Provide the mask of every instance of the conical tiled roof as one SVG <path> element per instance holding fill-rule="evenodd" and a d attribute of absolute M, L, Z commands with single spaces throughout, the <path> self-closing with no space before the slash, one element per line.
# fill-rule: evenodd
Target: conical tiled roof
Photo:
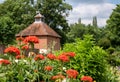
<path fill-rule="evenodd" d="M 34 23 L 33 23 L 25 29 L 20 32 L 21 33 L 16 34 L 16 36 L 42 36 L 47 35 L 47 36 L 60 37 L 58 38 L 62 37 L 56 33 L 53 29 L 48 26 L 48 25 L 41 21 L 42 15 L 40 14 L 38 14 L 34 17 L 36 18 Z"/>

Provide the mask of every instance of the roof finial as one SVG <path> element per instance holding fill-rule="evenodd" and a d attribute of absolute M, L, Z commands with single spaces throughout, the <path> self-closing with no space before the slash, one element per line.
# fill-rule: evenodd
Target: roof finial
<path fill-rule="evenodd" d="M 36 10 L 36 14 L 39 14 L 41 12 L 37 11 Z"/>
<path fill-rule="evenodd" d="M 36 12 L 37 15 L 35 17 L 35 22 L 38 23 L 42 21 L 42 17 L 43 18 L 45 17 L 39 13 L 41 12 L 37 11 Z"/>

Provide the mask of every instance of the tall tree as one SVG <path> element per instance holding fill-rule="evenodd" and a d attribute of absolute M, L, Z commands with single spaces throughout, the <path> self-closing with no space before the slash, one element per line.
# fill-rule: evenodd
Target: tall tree
<path fill-rule="evenodd" d="M 54 0 L 37 0 L 37 5 L 35 6 L 38 6 L 38 10 L 42 13 L 40 14 L 43 14 L 45 18 L 45 22 L 49 25 L 54 29 L 56 30 L 57 29 L 58 31 L 58 27 L 61 27 L 63 31 L 67 31 L 68 27 L 68 22 L 67 24 L 66 16 L 68 16 L 69 9 L 70 10 L 73 8 L 63 0 L 56 0 L 58 1 Z"/>
<path fill-rule="evenodd" d="M 81 24 L 81 18 L 79 18 L 78 21 L 79 24 Z"/>
<path fill-rule="evenodd" d="M 113 46 L 116 46 L 120 44 L 120 4 L 118 5 L 117 5 L 115 9 L 114 8 L 112 13 L 113 14 L 111 14 L 109 19 L 107 21 L 107 29 L 109 30 L 108 35 L 109 39 L 110 39 Z"/>
<path fill-rule="evenodd" d="M 14 25 L 15 23 L 17 28 L 16 31 L 18 32 L 26 27 L 35 20 L 33 20 L 35 13 L 35 9 L 29 4 L 29 0 L 7 0 L 5 1 L 4 2 L 0 4 L 0 17 L 5 16 L 9 17 L 14 21 Z"/>
<path fill-rule="evenodd" d="M 16 27 L 15 29 L 13 20 L 8 17 L 4 16 L 5 17 L 1 17 L 0 20 L 0 36 L 1 34 L 0 41 L 0 45 L 6 45 L 12 42 L 13 42 L 14 39 L 12 38 L 16 37 L 14 35 Z"/>
<path fill-rule="evenodd" d="M 102 37 L 104 32 L 102 32 L 104 31 L 100 29 L 102 28 L 97 28 L 91 25 L 90 24 L 86 26 L 86 25 L 78 23 L 74 24 L 73 23 L 70 27 L 70 30 L 67 34 L 68 37 L 71 42 L 75 40 L 75 38 L 79 38 L 83 39 L 83 37 L 85 34 L 92 35 L 93 35 L 93 37 L 96 42 L 96 44 L 101 37 Z"/>
<path fill-rule="evenodd" d="M 93 22 L 92 22 L 94 27 L 98 27 L 97 24 L 97 17 L 95 15 L 93 18 Z"/>

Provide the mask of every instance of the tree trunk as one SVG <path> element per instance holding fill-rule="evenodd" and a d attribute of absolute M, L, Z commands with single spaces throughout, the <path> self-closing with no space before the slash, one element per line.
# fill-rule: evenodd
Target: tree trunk
<path fill-rule="evenodd" d="M 5 45 L 1 44 L 0 45 L 0 54 L 3 54 L 4 53 Z"/>

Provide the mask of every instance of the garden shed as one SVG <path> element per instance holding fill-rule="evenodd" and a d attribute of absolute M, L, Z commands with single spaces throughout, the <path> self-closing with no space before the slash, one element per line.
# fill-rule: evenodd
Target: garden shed
<path fill-rule="evenodd" d="M 45 23 L 42 21 L 43 16 L 39 13 L 35 16 L 35 21 L 30 25 L 19 33 L 17 35 L 16 33 L 16 38 L 20 37 L 35 36 L 39 38 L 39 43 L 37 44 L 35 44 L 35 49 L 39 49 L 41 53 L 42 50 L 43 51 L 47 51 L 48 49 L 51 50 L 51 49 L 54 50 L 59 50 L 60 48 L 60 40 L 61 36 L 59 35 L 51 28 Z"/>

